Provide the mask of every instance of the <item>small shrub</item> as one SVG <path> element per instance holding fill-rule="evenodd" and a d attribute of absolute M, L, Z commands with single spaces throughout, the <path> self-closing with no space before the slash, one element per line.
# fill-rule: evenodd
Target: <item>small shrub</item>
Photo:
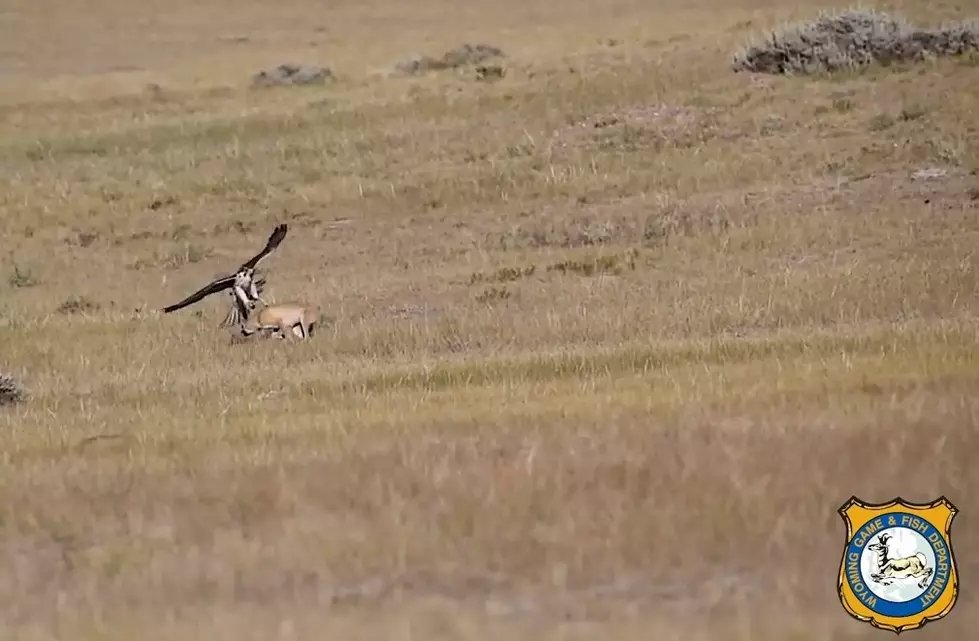
<path fill-rule="evenodd" d="M 481 283 L 498 282 L 502 283 L 516 281 L 529 276 L 533 275 L 536 270 L 536 266 L 531 265 L 524 268 L 512 267 L 504 267 L 491 274 L 487 274 L 480 272 L 473 273 L 470 277 L 469 284 L 474 285 Z"/>
<path fill-rule="evenodd" d="M 491 303 L 497 301 L 501 301 L 510 298 L 511 294 L 504 286 L 499 287 L 491 286 L 476 295 L 476 301 L 482 303 Z"/>
<path fill-rule="evenodd" d="M 501 79 L 505 77 L 506 73 L 506 69 L 500 65 L 480 65 L 476 67 L 476 78 L 478 81 L 487 82 Z"/>
<path fill-rule="evenodd" d="M 873 63 L 888 64 L 919 61 L 929 57 L 960 55 L 979 49 L 979 24 L 972 22 L 952 23 L 935 30 L 925 30 L 915 27 L 903 18 L 872 10 L 848 10 L 840 13 L 823 13 L 814 21 L 790 26 L 758 45 L 752 45 L 734 56 L 732 66 L 735 72 L 744 71 L 777 74 L 811 74 L 861 68 Z"/>
<path fill-rule="evenodd" d="M 155 211 L 179 204 L 179 199 L 175 196 L 169 195 L 171 196 L 162 196 L 154 197 L 147 205 L 148 209 Z"/>
<path fill-rule="evenodd" d="M 846 113 L 854 109 L 855 105 L 851 99 L 847 97 L 834 97 L 832 104 L 834 110 L 839 113 Z"/>
<path fill-rule="evenodd" d="M 438 71 L 459 68 L 476 65 L 495 58 L 505 58 L 506 56 L 502 50 L 492 45 L 480 44 L 464 44 L 459 47 L 447 51 L 439 58 L 435 58 L 425 55 L 413 55 L 395 64 L 395 73 L 402 75 L 418 75 L 430 71 Z"/>
<path fill-rule="evenodd" d="M 883 114 L 879 114 L 871 119 L 868 126 L 871 131 L 879 132 L 890 128 L 895 125 L 896 121 L 891 115 L 885 113 Z"/>
<path fill-rule="evenodd" d="M 289 63 L 283 63 L 274 68 L 260 71 L 252 76 L 252 87 L 265 87 L 291 85 L 321 85 L 334 79 L 333 71 L 326 67 L 304 65 Z"/>
<path fill-rule="evenodd" d="M 13 272 L 8 278 L 8 282 L 11 287 L 20 288 L 32 287 L 38 285 L 39 282 L 28 268 L 23 270 L 15 264 Z"/>
<path fill-rule="evenodd" d="M 622 257 L 614 254 L 596 256 L 580 260 L 567 260 L 552 264 L 546 268 L 548 272 L 556 271 L 563 274 L 576 273 L 585 276 L 590 276 L 607 273 L 617 275 L 623 273 Z M 636 252 L 631 250 L 625 254 L 625 266 L 632 270 L 636 270 Z"/>
<path fill-rule="evenodd" d="M 82 297 L 68 299 L 57 307 L 56 312 L 65 315 L 73 315 L 97 311 L 102 308 L 99 304 Z"/>
<path fill-rule="evenodd" d="M 27 394 L 25 390 L 13 377 L 0 373 L 0 406 L 12 405 L 26 400 Z"/>
<path fill-rule="evenodd" d="M 926 113 L 925 109 L 916 105 L 908 105 L 903 107 L 899 116 L 900 120 L 905 121 L 909 121 L 916 120 L 924 116 Z"/>

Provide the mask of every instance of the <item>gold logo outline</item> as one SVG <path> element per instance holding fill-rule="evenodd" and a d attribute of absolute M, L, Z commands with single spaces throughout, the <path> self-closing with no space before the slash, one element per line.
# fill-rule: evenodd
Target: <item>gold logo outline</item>
<path fill-rule="evenodd" d="M 880 503 L 866 502 L 853 495 L 837 511 L 847 527 L 837 584 L 837 593 L 844 611 L 855 620 L 869 624 L 875 628 L 893 632 L 898 635 L 903 632 L 922 629 L 929 623 L 943 619 L 952 611 L 958 600 L 960 587 L 958 569 L 951 537 L 951 525 L 959 511 L 944 494 L 930 503 L 914 503 L 899 497 Z M 863 526 L 877 518 L 899 511 L 904 511 L 918 516 L 928 523 L 940 534 L 948 551 L 949 572 L 946 585 L 934 603 L 913 615 L 905 617 L 892 617 L 880 614 L 863 604 L 853 592 L 846 578 L 847 553 L 855 536 Z M 873 515 L 856 525 L 850 517 L 853 507 Z M 939 511 L 947 511 L 943 524 L 921 515 Z M 903 618 L 908 622 L 894 623 Z M 897 507 L 905 510 L 892 510 Z M 849 592 L 850 600 L 845 593 Z"/>

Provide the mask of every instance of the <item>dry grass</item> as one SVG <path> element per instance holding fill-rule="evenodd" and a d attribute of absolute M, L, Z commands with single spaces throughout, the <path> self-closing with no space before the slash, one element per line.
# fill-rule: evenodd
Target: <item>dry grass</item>
<path fill-rule="evenodd" d="M 797 9 L 766 2 L 613 2 L 363 3 L 94 0 L 78 7 L 38 0 L 6 10 L 0 24 L 0 239 L 0 367 L 31 390 L 29 401 L 0 408 L 0 630 L 4 639 L 658 639 L 863 639 L 883 634 L 846 616 L 834 590 L 845 530 L 835 510 L 853 493 L 867 500 L 948 498 L 961 509 L 952 534 L 963 583 L 961 602 L 947 619 L 915 633 L 923 639 L 968 635 L 979 621 L 971 579 L 979 568 L 976 486 L 979 276 L 976 268 L 979 65 L 971 56 L 818 78 L 755 77 L 730 72 L 731 54 L 765 30 L 833 5 Z M 232 344 L 220 329 L 224 299 L 162 318 L 155 312 L 251 254 L 280 219 L 291 224 L 290 236 L 266 264 L 269 297 L 317 302 L 330 320 L 308 344 Z M 505 70 L 491 82 L 471 66 L 403 78 L 389 72 L 408 55 L 435 57 L 465 42 L 499 46 Z M 252 74 L 284 62 L 330 67 L 335 78 L 321 86 L 250 89 Z M 979 15 L 979 2 L 898 4 L 908 18 L 924 26 Z"/>

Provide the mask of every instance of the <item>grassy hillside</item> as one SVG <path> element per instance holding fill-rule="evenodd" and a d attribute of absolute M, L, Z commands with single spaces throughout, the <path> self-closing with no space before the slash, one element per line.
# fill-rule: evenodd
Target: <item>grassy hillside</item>
<path fill-rule="evenodd" d="M 0 11 L 0 376 L 27 397 L 0 406 L 0 633 L 9 639 L 436 639 L 807 640 L 884 638 L 844 613 L 835 590 L 845 531 L 836 509 L 848 498 L 930 500 L 944 493 L 960 510 L 952 531 L 964 591 L 951 615 L 915 634 L 923 640 L 968 635 L 979 623 L 971 578 L 979 568 L 979 469 L 970 457 L 979 445 L 979 275 L 975 255 L 979 233 L 979 53 L 811 76 L 734 73 L 731 56 L 784 24 L 839 5 L 748 0 L 413 2 L 171 0 L 152 2 L 32 0 Z M 166 317 L 157 312 L 253 255 L 278 221 L 290 223 L 289 237 L 263 264 L 271 300 L 316 303 L 328 320 L 309 343 L 233 343 L 219 325 L 228 304 L 223 294 Z M 393 73 L 413 55 L 435 58 L 465 43 L 498 46 L 506 57 L 418 74 Z M 979 15 L 979 2 L 878 4 L 926 27 Z M 329 67 L 332 77 L 310 86 L 251 87 L 252 75 L 282 62 Z"/>

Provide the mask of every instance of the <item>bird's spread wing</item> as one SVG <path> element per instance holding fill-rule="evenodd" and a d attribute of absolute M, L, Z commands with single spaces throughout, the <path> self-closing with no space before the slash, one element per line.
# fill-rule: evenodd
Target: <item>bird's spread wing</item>
<path fill-rule="evenodd" d="M 236 276 L 232 275 L 215 280 L 206 286 L 179 302 L 163 309 L 163 313 L 170 313 L 193 304 L 214 293 L 228 289 L 234 285 Z"/>
<path fill-rule="evenodd" d="M 259 261 L 275 249 L 282 241 L 286 235 L 288 229 L 287 224 L 283 223 L 275 227 L 269 238 L 265 247 L 255 256 L 241 266 L 241 269 L 248 268 L 254 268 Z"/>

